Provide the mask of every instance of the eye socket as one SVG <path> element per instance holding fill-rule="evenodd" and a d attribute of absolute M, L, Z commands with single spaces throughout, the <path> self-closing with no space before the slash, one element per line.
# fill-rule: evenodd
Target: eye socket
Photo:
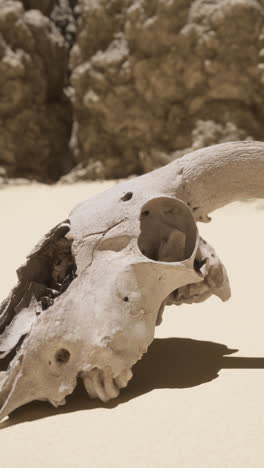
<path fill-rule="evenodd" d="M 142 208 L 140 215 L 140 224 L 141 232 L 138 238 L 138 247 L 144 256 L 155 261 L 170 262 L 180 262 L 189 259 L 193 253 L 196 244 L 197 232 L 196 224 L 190 211 L 182 201 L 169 197 L 157 197 L 147 202 Z"/>
<path fill-rule="evenodd" d="M 63 364 L 69 361 L 70 357 L 70 353 L 67 349 L 63 348 L 60 348 L 55 354 L 55 359 L 58 363 Z"/>
<path fill-rule="evenodd" d="M 123 299 L 124 302 L 128 302 L 129 300 L 128 296 L 125 296 Z"/>

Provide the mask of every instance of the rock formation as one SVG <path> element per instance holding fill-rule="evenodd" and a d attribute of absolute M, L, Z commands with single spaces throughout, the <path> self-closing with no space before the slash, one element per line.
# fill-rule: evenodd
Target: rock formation
<path fill-rule="evenodd" d="M 31 9 L 27 11 L 20 2 L 7 0 L 0 0 L 0 120 L 1 124 L 0 141 L 0 165 L 5 168 L 8 176 L 13 177 L 19 176 L 41 180 L 49 182 L 57 179 L 72 167 L 72 160 L 68 144 L 72 124 L 71 105 L 64 92 L 64 88 L 67 76 L 68 58 L 68 52 L 63 38 L 53 23 L 39 11 Z M 39 2 L 44 7 L 48 8 L 50 2 Z"/>
<path fill-rule="evenodd" d="M 31 176 L 45 180 L 58 178 L 74 164 L 78 167 L 70 178 L 122 177 L 148 171 L 197 148 L 216 143 L 234 140 L 263 139 L 264 105 L 264 0 L 23 0 L 25 11 L 19 1 L 0 0 L 0 51 L 1 55 L 0 112 L 2 131 L 0 135 L 1 165 L 7 167 L 10 174 Z"/>
<path fill-rule="evenodd" d="M 102 161 L 102 170 L 106 176 L 125 176 L 135 172 L 144 171 L 164 163 L 164 153 L 172 159 L 190 150 L 219 142 L 249 138 L 263 139 L 264 33 L 264 2 L 255 0 L 126 0 L 99 0 L 95 2 L 82 0 L 81 4 L 81 19 L 77 42 L 73 49 L 71 60 L 73 70 L 72 81 L 75 93 L 75 104 L 77 147 L 78 159 L 80 163 Z"/>

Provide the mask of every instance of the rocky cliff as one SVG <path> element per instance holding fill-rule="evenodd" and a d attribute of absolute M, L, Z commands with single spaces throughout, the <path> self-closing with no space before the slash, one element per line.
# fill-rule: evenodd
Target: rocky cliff
<path fill-rule="evenodd" d="M 78 0 L 26 0 L 22 1 L 0 0 L 0 163 L 11 176 L 21 175 L 47 181 L 55 180 L 76 166 L 72 177 L 90 178 L 101 177 L 122 177 L 147 171 L 183 154 L 192 149 L 220 142 L 250 138 L 264 140 L 264 0 Z"/>

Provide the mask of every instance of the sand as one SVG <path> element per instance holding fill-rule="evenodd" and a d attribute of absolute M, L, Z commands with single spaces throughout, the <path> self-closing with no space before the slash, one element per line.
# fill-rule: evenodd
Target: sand
<path fill-rule="evenodd" d="M 69 401 L 68 406 L 57 410 L 44 403 L 33 403 L 17 410 L 0 425 L 0 468 L 83 468 L 123 468 L 127 467 L 146 468 L 262 468 L 264 464 L 263 436 L 264 432 L 264 407 L 263 400 L 264 378 L 264 319 L 263 312 L 264 270 L 263 266 L 264 202 L 234 203 L 214 213 L 212 224 L 199 225 L 200 231 L 215 248 L 223 260 L 229 273 L 233 294 L 230 302 L 224 303 L 214 297 L 203 304 L 168 308 L 161 326 L 156 329 L 157 338 L 146 356 L 135 370 L 135 377 L 129 387 L 116 402 L 106 405 L 89 401 L 81 389 Z M 1 276 L 0 300 L 4 299 L 15 280 L 15 270 L 23 261 L 25 256 L 43 234 L 56 223 L 66 218 L 73 205 L 94 193 L 110 186 L 113 182 L 51 187 L 37 185 L 4 189 L 0 191 L 1 220 L 0 240 Z M 236 353 L 228 355 L 231 349 L 239 349 Z"/>

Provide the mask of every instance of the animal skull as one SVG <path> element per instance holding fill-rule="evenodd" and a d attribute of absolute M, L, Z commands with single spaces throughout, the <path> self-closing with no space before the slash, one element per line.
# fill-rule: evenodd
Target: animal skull
<path fill-rule="evenodd" d="M 240 142 L 219 145 L 194 152 L 156 171 L 121 184 L 78 205 L 71 213 L 68 220 L 60 224 L 47 234 L 28 257 L 26 263 L 17 271 L 18 283 L 0 307 L 0 357 L 3 369 L 0 373 L 0 419 L 16 408 L 33 400 L 48 400 L 55 406 L 65 404 L 65 397 L 74 391 L 78 377 L 82 378 L 88 394 L 91 398 L 98 398 L 105 402 L 118 396 L 121 388 L 126 387 L 132 375 L 131 369 L 147 350 L 154 337 L 155 326 L 160 323 L 165 305 L 200 302 L 215 294 L 225 301 L 231 296 L 225 269 L 215 252 L 198 234 L 196 221 L 208 221 L 208 213 L 228 202 L 237 199 L 263 196 L 264 144 L 255 142 Z M 248 183 L 247 177 L 255 163 L 254 178 Z M 229 177 L 228 185 L 223 190 L 222 177 Z"/>

